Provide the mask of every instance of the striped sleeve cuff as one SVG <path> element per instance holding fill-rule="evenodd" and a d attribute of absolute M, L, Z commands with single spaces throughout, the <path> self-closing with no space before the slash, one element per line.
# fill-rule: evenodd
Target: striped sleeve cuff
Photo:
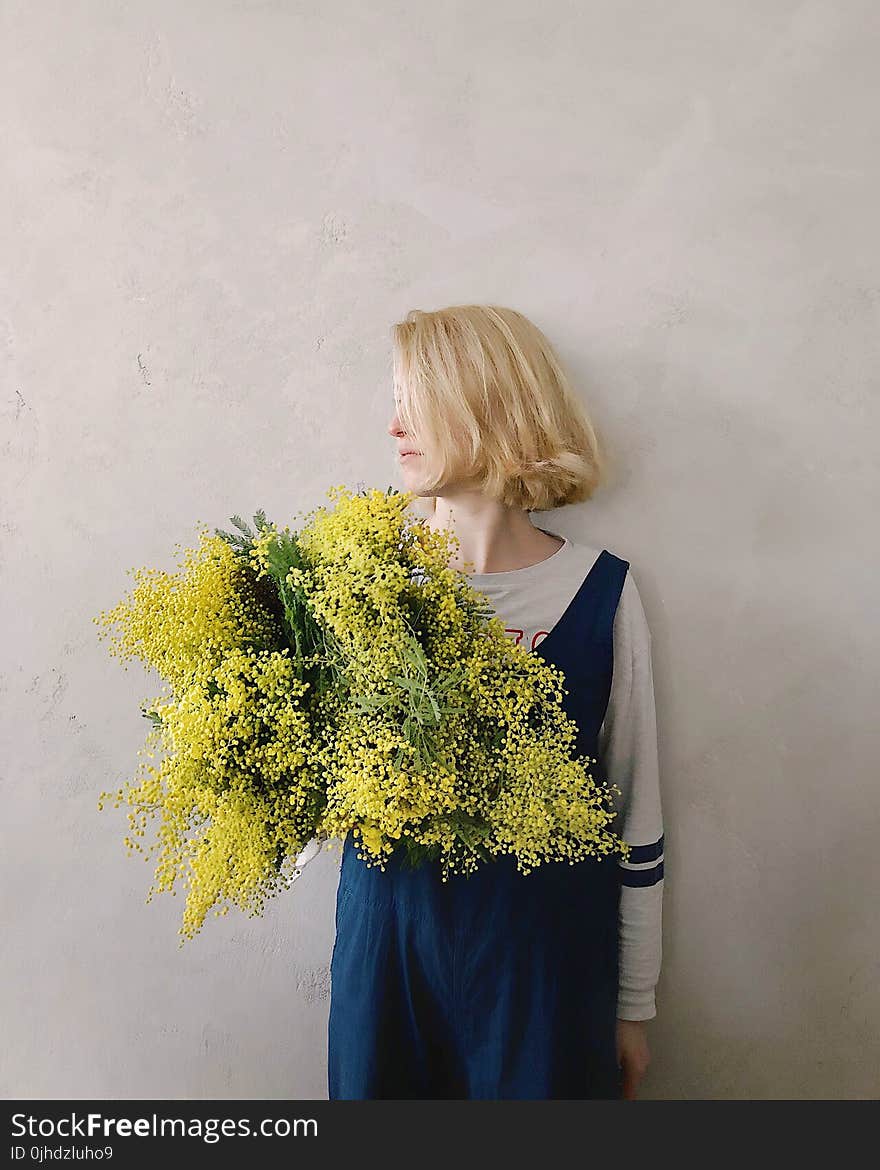
<path fill-rule="evenodd" d="M 621 884 L 630 887 L 645 887 L 654 885 L 664 878 L 664 834 L 659 839 L 649 844 L 631 846 L 628 860 L 618 862 L 620 872 Z"/>

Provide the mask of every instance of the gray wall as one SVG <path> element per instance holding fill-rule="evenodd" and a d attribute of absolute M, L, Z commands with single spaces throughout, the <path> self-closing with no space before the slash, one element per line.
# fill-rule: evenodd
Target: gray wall
<path fill-rule="evenodd" d="M 664 966 L 644 1097 L 874 1097 L 880 1087 L 877 724 L 878 168 L 877 6 L 867 1 L 493 3 L 415 6 L 410 3 L 6 3 L 2 6 L 2 460 L 2 673 L 3 1095 L 23 1097 L 323 1097 L 335 862 L 323 855 L 261 919 L 211 919 L 197 942 L 176 948 L 182 896 L 144 903 L 151 870 L 125 855 L 123 811 L 96 812 L 97 793 L 130 777 L 146 727 L 137 704 L 158 691 L 157 680 L 108 658 L 90 620 L 130 587 L 129 566 L 174 564 L 174 543 L 192 544 L 197 520 L 217 525 L 262 507 L 283 523 L 323 501 L 331 483 L 399 483 L 387 426 L 392 406 L 388 327 L 409 309 L 465 301 L 500 301 L 530 314 L 558 345 L 616 463 L 615 479 L 592 501 L 554 516 L 554 528 L 630 559 L 652 627 L 668 847 Z"/>

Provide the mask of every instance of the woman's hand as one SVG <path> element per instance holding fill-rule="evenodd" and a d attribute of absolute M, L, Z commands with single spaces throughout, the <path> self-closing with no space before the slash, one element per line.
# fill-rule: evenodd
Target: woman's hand
<path fill-rule="evenodd" d="M 635 1100 L 638 1087 L 651 1060 L 647 1037 L 647 1025 L 645 1021 L 635 1021 L 618 1019 L 616 1036 L 617 1042 L 617 1060 L 622 1072 L 622 1099 Z"/>

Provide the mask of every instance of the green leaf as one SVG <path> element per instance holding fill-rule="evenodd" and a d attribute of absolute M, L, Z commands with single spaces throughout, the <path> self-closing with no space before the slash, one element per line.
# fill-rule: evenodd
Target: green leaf
<path fill-rule="evenodd" d="M 440 710 L 430 691 L 426 691 L 426 696 L 433 710 L 435 720 L 438 725 L 441 721 L 441 717 Z"/>

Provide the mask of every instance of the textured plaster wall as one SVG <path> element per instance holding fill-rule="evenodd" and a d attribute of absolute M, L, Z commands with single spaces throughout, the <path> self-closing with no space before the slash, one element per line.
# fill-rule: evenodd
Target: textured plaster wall
<path fill-rule="evenodd" d="M 284 521 L 324 501 L 330 483 L 399 483 L 386 426 L 392 405 L 388 327 L 408 309 L 464 301 L 499 301 L 531 314 L 558 346 L 617 466 L 614 480 L 589 503 L 552 515 L 558 529 L 631 560 L 652 629 L 668 847 L 664 966 L 645 1097 L 871 1097 L 880 1087 L 880 923 L 878 919 L 878 367 L 878 12 L 870 0 L 779 0 L 466 4 L 238 2 L 7 2 L 2 5 L 2 210 L 0 240 L 2 703 L 2 1078 L 5 1097 L 323 1097 L 335 861 L 321 856 L 262 919 L 211 919 L 195 944 L 176 948 L 181 897 L 144 902 L 151 870 L 125 855 L 123 811 L 96 812 L 97 793 L 130 777 L 146 726 L 137 705 L 159 687 L 134 664 L 127 673 L 98 644 L 90 618 L 129 588 L 129 566 L 174 564 L 174 543 L 191 543 L 197 520 L 219 525 L 261 507 Z"/>

